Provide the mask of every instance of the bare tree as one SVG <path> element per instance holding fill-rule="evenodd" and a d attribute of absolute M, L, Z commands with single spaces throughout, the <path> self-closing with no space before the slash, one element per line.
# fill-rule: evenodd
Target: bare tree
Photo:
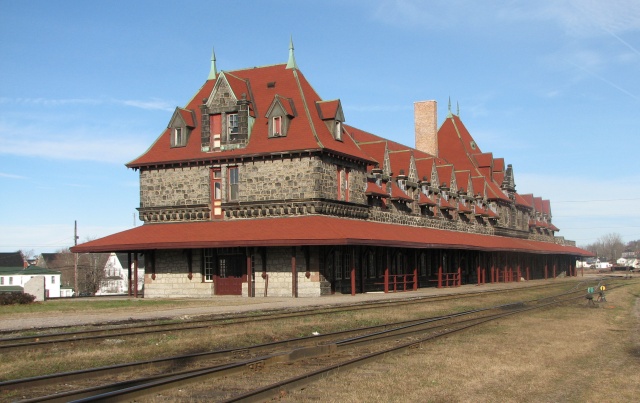
<path fill-rule="evenodd" d="M 622 240 L 622 236 L 617 233 L 610 233 L 598 238 L 602 243 L 603 249 L 605 253 L 607 258 L 610 262 L 614 262 L 621 257 L 623 250 L 624 252 L 625 245 Z"/>
<path fill-rule="evenodd" d="M 75 264 L 76 257 L 74 253 L 70 252 L 68 248 L 57 251 L 56 256 L 50 264 L 49 268 L 62 272 L 61 279 L 61 283 L 66 286 L 74 286 L 76 282 L 76 272 L 78 277 L 77 280 L 78 288 L 77 292 L 80 294 L 88 294 L 93 295 L 99 288 L 101 283 L 105 276 L 105 265 L 109 257 L 109 253 L 84 253 L 78 254 L 77 271 Z"/>

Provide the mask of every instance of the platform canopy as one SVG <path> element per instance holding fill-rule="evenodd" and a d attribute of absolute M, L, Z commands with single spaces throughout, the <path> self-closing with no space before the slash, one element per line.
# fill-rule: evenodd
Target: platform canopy
<path fill-rule="evenodd" d="M 561 254 L 577 256 L 591 256 L 591 252 L 572 246 L 565 246 L 552 243 L 513 238 L 383 223 L 318 215 L 306 216 L 199 222 L 148 224 L 75 246 L 70 251 L 79 253 L 90 252 L 110 252 L 139 251 L 159 249 L 180 249 L 234 247 L 334 245 L 354 245 L 411 248 L 425 248 L 462 249 L 484 251 L 506 251 L 542 254 Z"/>

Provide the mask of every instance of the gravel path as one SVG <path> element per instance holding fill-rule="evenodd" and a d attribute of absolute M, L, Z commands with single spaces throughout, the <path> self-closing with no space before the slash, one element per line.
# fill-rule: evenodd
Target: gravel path
<path fill-rule="evenodd" d="M 311 308 L 317 306 L 337 305 L 362 302 L 370 302 L 384 300 L 421 297 L 431 295 L 441 295 L 509 288 L 523 287 L 542 284 L 542 280 L 516 283 L 488 284 L 482 286 L 466 285 L 461 287 L 444 289 L 426 288 L 415 291 L 403 293 L 372 293 L 352 295 L 335 295 L 312 298 L 251 298 L 231 296 L 218 297 L 202 300 L 202 306 L 191 306 L 183 308 L 161 308 L 145 306 L 123 310 L 108 310 L 82 311 L 73 313 L 63 312 L 57 312 L 4 315 L 0 314 L 0 331 L 4 331 L 39 328 L 114 323 L 129 321 L 168 319 L 187 319 L 199 316 L 212 315 L 220 315 L 258 311 Z M 555 281 L 581 281 L 577 278 L 558 279 Z M 83 299 L 73 299 L 70 303 L 81 303 Z"/>

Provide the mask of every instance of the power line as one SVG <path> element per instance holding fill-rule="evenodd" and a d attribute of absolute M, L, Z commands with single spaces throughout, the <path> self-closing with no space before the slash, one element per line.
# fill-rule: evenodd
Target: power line
<path fill-rule="evenodd" d="M 580 203 L 599 202 L 607 202 L 628 201 L 636 201 L 640 200 L 640 198 L 625 198 L 623 199 L 602 199 L 578 200 L 552 201 L 553 204 L 562 203 Z"/>

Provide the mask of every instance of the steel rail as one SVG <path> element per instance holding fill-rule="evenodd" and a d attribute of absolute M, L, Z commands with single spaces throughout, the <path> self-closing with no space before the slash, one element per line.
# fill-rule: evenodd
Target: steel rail
<path fill-rule="evenodd" d="M 401 322 L 334 333 L 333 336 L 343 334 L 358 332 L 365 330 L 388 327 L 394 325 L 395 327 L 386 331 L 379 331 L 366 336 L 338 341 L 330 345 L 301 348 L 275 356 L 280 357 L 275 361 L 282 362 L 285 353 L 287 361 L 292 361 L 317 355 L 320 350 L 320 354 L 326 354 L 327 349 L 332 350 L 339 347 L 355 343 L 361 343 L 368 338 L 383 338 L 379 334 L 385 334 L 384 338 L 400 337 L 406 337 L 410 334 L 415 334 L 428 330 L 433 331 L 433 327 L 429 329 L 416 329 L 415 326 L 424 326 L 439 320 L 449 319 L 489 310 L 502 309 L 523 303 L 523 302 L 504 304 L 485 308 L 424 319 Z M 110 392 L 117 389 L 126 389 L 131 391 L 144 390 L 150 387 L 157 391 L 165 388 L 167 375 L 159 375 L 143 379 L 130 381 L 73 392 L 54 395 L 48 398 L 38 398 L 24 402 L 47 401 L 67 401 L 71 399 L 83 398 L 97 393 L 104 397 L 107 392 L 118 395 L 125 392 Z M 167 377 L 182 382 L 203 375 L 212 376 L 217 373 L 221 376 L 229 374 L 218 370 L 225 371 L 219 366 L 207 369 L 184 371 L 180 373 L 173 373 Z M 243 362 L 239 365 L 258 365 L 267 361 L 271 362 L 274 358 L 264 357 Z M 536 303 L 546 299 L 559 297 L 557 295 L 524 302 L 525 303 Z M 455 325 L 465 322 L 485 320 L 485 317 L 468 319 L 457 323 Z M 276 342 L 268 345 L 286 343 L 290 341 Z M 490 317 L 501 317 L 505 314 L 497 314 Z M 230 363 L 234 372 L 238 369 Z M 380 341 L 371 339 L 368 343 Z M 129 399 L 137 394 L 127 395 Z M 404 330 L 411 327 L 415 329 L 408 331 Z M 150 392 L 134 392 L 144 394 Z M 441 325 L 436 327 L 448 326 L 452 325 Z M 228 364 L 222 367 L 230 368 Z M 574 293 L 577 291 L 571 291 L 567 293 Z M 317 337 L 313 340 L 318 341 Z M 150 381 L 153 385 L 149 386 Z M 142 385 L 146 383 L 147 387 Z"/>
<path fill-rule="evenodd" d="M 6 390 L 39 386 L 55 383 L 68 383 L 80 380 L 116 374 L 121 374 L 125 371 L 142 370 L 146 368 L 153 368 L 157 370 L 207 360 L 231 357 L 235 358 L 242 355 L 254 354 L 260 351 L 277 347 L 288 347 L 297 345 L 301 347 L 308 344 L 318 344 L 323 341 L 330 340 L 352 334 L 358 334 L 382 329 L 383 334 L 385 330 L 398 328 L 404 326 L 412 326 L 449 319 L 456 317 L 499 308 L 512 305 L 510 303 L 501 305 L 446 315 L 395 322 L 328 333 L 321 335 L 301 337 L 251 346 L 197 353 L 114 365 L 40 376 L 0 382 L 0 389 Z M 543 297 L 536 300 L 527 301 L 528 303 L 555 297 L 555 295 L 550 297 Z"/>
<path fill-rule="evenodd" d="M 555 283 L 496 290 L 487 290 L 464 293 L 454 293 L 443 295 L 412 297 L 394 301 L 379 301 L 355 304 L 344 306 L 314 307 L 293 312 L 263 314 L 258 316 L 250 314 L 231 317 L 226 317 L 169 324 L 150 324 L 139 326 L 126 326 L 114 328 L 23 336 L 0 339 L 0 352 L 24 348 L 45 347 L 54 344 L 73 343 L 103 339 L 116 336 L 121 337 L 136 336 L 177 331 L 185 331 L 236 324 L 286 319 L 308 316 L 313 316 L 355 310 L 376 309 L 427 302 L 447 301 L 451 299 L 468 298 L 499 293 L 550 288 L 568 285 L 565 283 Z M 156 328 L 148 330 L 151 326 Z"/>

